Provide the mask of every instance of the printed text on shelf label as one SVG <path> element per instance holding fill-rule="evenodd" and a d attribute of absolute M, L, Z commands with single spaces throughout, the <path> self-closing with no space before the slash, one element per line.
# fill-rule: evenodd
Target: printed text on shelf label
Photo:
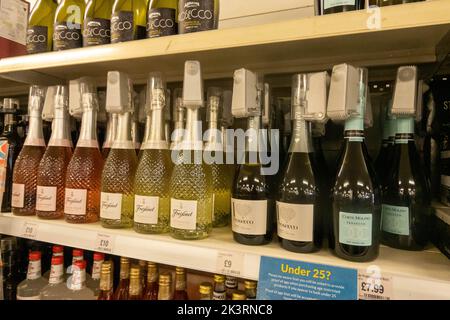
<path fill-rule="evenodd" d="M 217 260 L 216 273 L 237 277 L 242 276 L 243 272 L 244 258 L 244 254 L 239 253 L 223 252 L 218 252 Z"/>
<path fill-rule="evenodd" d="M 113 252 L 115 240 L 115 236 L 107 234 L 98 233 L 96 239 L 94 249 L 95 247 L 95 250 L 100 252 L 112 254 Z"/>
<path fill-rule="evenodd" d="M 24 222 L 23 226 L 22 227 L 21 237 L 24 238 L 31 239 L 35 240 L 36 239 L 38 235 L 39 225 L 35 223 Z"/>

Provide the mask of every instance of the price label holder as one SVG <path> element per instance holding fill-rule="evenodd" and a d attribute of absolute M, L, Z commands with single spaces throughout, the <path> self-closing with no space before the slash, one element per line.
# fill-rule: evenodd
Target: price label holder
<path fill-rule="evenodd" d="M 96 237 L 94 248 L 95 248 L 95 251 L 101 252 L 109 254 L 112 254 L 113 252 L 115 241 L 115 236 L 113 235 L 102 233 L 98 233 Z"/>
<path fill-rule="evenodd" d="M 37 239 L 39 228 L 39 224 L 27 222 L 24 222 L 22 228 L 21 234 L 20 237 L 33 240 Z"/>
<path fill-rule="evenodd" d="M 373 265 L 364 270 L 358 270 L 358 295 L 359 299 L 364 300 L 393 300 L 393 279 L 392 275 L 382 273 L 378 266 Z"/>
<path fill-rule="evenodd" d="M 243 274 L 244 258 L 244 254 L 233 252 L 227 252 L 219 251 L 217 257 L 216 273 L 235 277 L 239 277 Z"/>

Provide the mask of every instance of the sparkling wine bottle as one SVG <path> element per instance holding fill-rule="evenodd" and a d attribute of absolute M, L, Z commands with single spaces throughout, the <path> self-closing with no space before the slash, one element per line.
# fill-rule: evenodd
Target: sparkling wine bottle
<path fill-rule="evenodd" d="M 146 33 L 147 1 L 139 0 L 115 0 L 112 7 L 111 24 L 111 43 L 116 43 L 140 39 L 145 39 Z"/>
<path fill-rule="evenodd" d="M 147 13 L 147 38 L 153 38 L 165 36 L 174 35 L 178 33 L 178 0 L 150 0 L 149 3 Z"/>
<path fill-rule="evenodd" d="M 57 51 L 78 48 L 82 47 L 83 43 L 82 35 L 82 31 L 85 9 L 85 0 L 60 0 L 54 16 L 53 45 L 53 51 Z"/>
<path fill-rule="evenodd" d="M 171 136 L 167 136 L 166 139 L 171 139 L 171 143 L 170 148 L 172 150 L 178 148 L 178 144 L 182 141 L 183 137 L 183 131 L 185 127 L 186 108 L 183 107 L 183 92 L 181 88 L 174 89 L 173 107 L 173 111 L 174 129 Z"/>
<path fill-rule="evenodd" d="M 104 159 L 105 160 L 106 160 L 108 156 L 116 135 L 117 133 L 118 118 L 118 114 L 116 113 L 108 113 L 107 127 L 106 130 L 106 136 L 102 149 L 102 155 Z"/>
<path fill-rule="evenodd" d="M 112 6 L 112 0 L 90 0 L 87 2 L 86 9 L 84 15 L 83 42 L 83 47 L 105 44 L 109 44 L 111 39 L 110 22 Z"/>
<path fill-rule="evenodd" d="M 28 24 L 26 43 L 28 54 L 40 53 L 45 52 L 52 51 L 53 24 L 53 20 L 57 5 L 54 0 L 38 0 L 34 6 L 30 14 Z"/>

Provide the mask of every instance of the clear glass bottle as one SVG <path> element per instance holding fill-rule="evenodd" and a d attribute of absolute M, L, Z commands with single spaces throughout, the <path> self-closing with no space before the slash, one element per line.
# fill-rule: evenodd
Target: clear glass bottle
<path fill-rule="evenodd" d="M 256 300 L 257 294 L 257 282 L 255 281 L 247 280 L 245 281 L 244 282 L 244 286 L 246 298 L 248 300 Z"/>
<path fill-rule="evenodd" d="M 30 94 L 28 111 L 30 120 L 28 132 L 24 145 L 15 163 L 13 177 L 12 200 L 11 199 L 13 215 L 35 215 L 36 202 L 37 177 L 39 164 L 45 151 L 45 141 L 43 136 L 42 121 L 42 111 L 46 92 L 45 88 L 33 85 L 30 89 Z"/>
<path fill-rule="evenodd" d="M 69 291 L 67 295 L 63 299 L 72 300 L 95 300 L 96 298 L 93 291 L 86 286 L 86 261 L 82 260 L 80 261 L 76 261 L 73 267 L 73 272 L 72 276 L 68 278 L 67 286 Z"/>
<path fill-rule="evenodd" d="M 65 282 L 64 271 L 64 260 L 63 256 L 53 256 L 51 262 L 51 270 L 49 276 L 49 280 L 48 285 L 44 287 L 40 293 L 40 300 L 61 300 L 64 296 L 68 294 L 68 290 L 67 286 Z"/>
<path fill-rule="evenodd" d="M 216 274 L 215 276 L 214 274 L 214 283 L 213 300 L 226 300 L 226 293 L 225 280 L 225 276 Z"/>
<path fill-rule="evenodd" d="M 102 155 L 104 160 L 106 160 L 108 156 L 116 135 L 117 133 L 118 118 L 118 114 L 116 113 L 108 113 L 108 118 L 106 131 L 106 135 L 104 143 L 102 147 Z"/>
<path fill-rule="evenodd" d="M 160 274 L 159 279 L 158 300 L 173 300 L 172 289 L 172 277 L 170 273 L 165 272 L 165 273 Z"/>
<path fill-rule="evenodd" d="M 66 273 L 69 275 L 73 273 L 73 267 L 75 263 L 75 262 L 84 260 L 84 251 L 81 249 L 73 249 L 72 252 L 72 261 L 71 265 L 67 267 Z"/>
<path fill-rule="evenodd" d="M 107 261 L 102 263 L 101 270 L 100 284 L 99 287 L 100 289 L 97 300 L 113 300 L 114 296 L 113 287 L 113 265 L 111 261 Z"/>
<path fill-rule="evenodd" d="M 53 51 L 57 51 L 78 48 L 82 47 L 82 31 L 85 8 L 85 0 L 60 0 L 54 16 L 53 46 Z"/>
<path fill-rule="evenodd" d="M 159 276 L 158 272 L 158 268 L 157 264 L 152 262 L 148 262 L 147 265 L 147 282 L 145 291 L 143 295 L 143 300 L 158 300 L 158 291 L 159 285 L 158 280 Z"/>
<path fill-rule="evenodd" d="M 146 127 L 144 141 L 141 147 L 141 151 L 135 177 L 134 188 L 135 195 L 134 214 L 134 230 L 140 233 L 163 233 L 169 231 L 170 206 L 170 199 L 169 188 L 171 171 L 173 167 L 163 124 L 163 120 L 164 108 L 168 108 L 165 102 L 165 84 L 160 73 L 155 73 L 149 75 L 147 100 L 149 108 L 147 111 Z"/>
<path fill-rule="evenodd" d="M 64 208 L 65 216 L 65 220 L 70 223 L 87 223 L 98 222 L 100 215 L 100 202 L 101 174 L 103 167 L 103 159 L 99 147 L 97 136 L 97 114 L 99 107 L 98 103 L 97 88 L 89 81 L 85 81 L 81 83 L 81 103 L 83 111 L 79 138 L 77 144 L 75 151 L 67 167 L 65 183 L 65 203 Z"/>
<path fill-rule="evenodd" d="M 46 280 L 41 276 L 41 252 L 37 251 L 32 251 L 29 255 L 29 263 L 28 267 L 27 278 L 18 285 L 17 290 L 17 300 L 39 300 L 41 291 L 47 284 Z"/>
<path fill-rule="evenodd" d="M 72 143 L 70 135 L 70 129 L 68 109 L 68 88 L 65 86 L 57 86 L 56 93 L 54 99 L 54 117 L 52 127 L 52 134 L 47 149 L 40 162 L 37 177 L 37 192 L 36 213 L 38 217 L 46 219 L 55 219 L 62 218 L 64 214 L 65 184 L 67 167 L 72 155 Z"/>
<path fill-rule="evenodd" d="M 200 296 L 199 300 L 213 300 L 213 287 L 211 283 L 207 282 L 204 282 L 200 284 L 199 289 Z"/>
<path fill-rule="evenodd" d="M 173 300 L 189 300 L 187 290 L 187 278 L 186 271 L 184 268 L 180 267 L 176 267 L 175 274 L 175 290 Z"/>
<path fill-rule="evenodd" d="M 138 266 L 132 266 L 130 270 L 130 276 L 129 295 L 128 300 L 141 300 L 142 298 L 142 287 L 141 276 L 140 267 Z"/>
<path fill-rule="evenodd" d="M 86 286 L 91 289 L 94 293 L 95 297 L 98 298 L 100 290 L 101 269 L 104 262 L 105 256 L 103 253 L 95 252 L 93 256 L 93 264 L 92 268 L 91 277 L 88 278 L 86 282 Z"/>
<path fill-rule="evenodd" d="M 30 14 L 28 22 L 27 35 L 26 41 L 27 51 L 28 54 L 32 54 L 52 51 L 52 44 L 54 17 L 57 5 L 54 0 L 38 0 L 33 7 Z"/>
<path fill-rule="evenodd" d="M 130 277 L 130 261 L 129 259 L 125 257 L 121 257 L 120 260 L 120 280 L 118 285 L 114 294 L 114 300 L 128 300 L 129 295 Z"/>

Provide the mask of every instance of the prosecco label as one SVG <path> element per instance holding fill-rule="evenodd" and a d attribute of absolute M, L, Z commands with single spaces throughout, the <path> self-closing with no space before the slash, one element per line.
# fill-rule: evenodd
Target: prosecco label
<path fill-rule="evenodd" d="M 121 11 L 113 14 L 111 20 L 111 43 L 116 43 L 134 40 L 133 29 L 133 12 L 127 11 Z"/>
<path fill-rule="evenodd" d="M 56 51 L 71 49 L 78 48 L 82 47 L 82 38 L 81 25 L 72 23 L 71 22 L 70 26 L 65 22 L 55 23 L 54 29 L 53 40 L 53 50 Z"/>
<path fill-rule="evenodd" d="M 170 209 L 171 213 L 170 220 L 170 226 L 173 228 L 187 230 L 196 230 L 197 214 L 197 201 L 185 200 L 180 200 L 171 198 L 171 204 Z"/>
<path fill-rule="evenodd" d="M 325 10 L 336 7 L 341 6 L 356 6 L 356 0 L 324 0 L 323 2 L 324 8 Z"/>
<path fill-rule="evenodd" d="M 101 192 L 101 200 L 100 217 L 106 219 L 116 220 L 120 220 L 121 218 L 122 200 L 123 194 L 119 193 L 111 193 Z"/>
<path fill-rule="evenodd" d="M 410 234 L 409 207 L 397 206 L 382 204 L 382 230 L 389 233 L 400 235 L 408 236 Z"/>
<path fill-rule="evenodd" d="M 65 214 L 76 215 L 82 215 L 80 216 L 86 215 L 87 189 L 77 189 L 65 188 L 65 203 L 64 210 Z"/>
<path fill-rule="evenodd" d="M 216 19 L 214 9 L 214 0 L 180 0 L 179 4 L 179 10 L 180 10 L 178 19 L 179 23 L 179 34 L 210 30 L 215 28 L 215 21 Z"/>
<path fill-rule="evenodd" d="M 134 217 L 134 221 L 138 223 L 149 224 L 157 224 L 158 222 L 159 197 L 143 196 L 135 195 Z"/>
<path fill-rule="evenodd" d="M 237 233 L 249 235 L 262 235 L 266 234 L 267 230 L 267 216 L 268 200 L 246 200 L 236 199 L 232 198 L 232 230 Z"/>
<path fill-rule="evenodd" d="M 27 30 L 26 46 L 28 54 L 32 54 L 46 52 L 48 51 L 47 47 L 48 39 L 48 26 L 29 26 Z"/>
<path fill-rule="evenodd" d="M 313 241 L 314 206 L 315 205 L 303 204 L 293 204 L 281 202 L 277 202 L 277 216 L 278 236 L 287 240 L 308 242 Z"/>
<path fill-rule="evenodd" d="M 37 186 L 36 201 L 36 210 L 41 211 L 49 212 L 56 211 L 57 190 L 57 186 L 44 187 L 46 186 Z"/>
<path fill-rule="evenodd" d="M 177 34 L 177 30 L 178 28 L 176 20 L 176 10 L 169 8 L 159 8 L 155 9 L 151 9 L 148 11 L 147 26 L 146 28 L 147 38 L 152 38 L 173 35 Z"/>
<path fill-rule="evenodd" d="M 372 226 L 373 216 L 369 213 L 365 214 L 357 213 L 339 212 L 339 242 L 342 244 L 360 246 L 372 246 Z"/>
<path fill-rule="evenodd" d="M 97 18 L 93 19 L 88 17 L 85 22 L 85 27 L 83 33 L 83 46 L 85 47 L 105 44 L 109 44 L 111 40 L 111 25 L 110 20 Z"/>
<path fill-rule="evenodd" d="M 12 202 L 11 200 L 12 207 L 17 208 L 23 208 L 24 206 L 24 202 L 25 186 L 26 185 L 22 184 L 13 183 L 12 188 Z"/>

